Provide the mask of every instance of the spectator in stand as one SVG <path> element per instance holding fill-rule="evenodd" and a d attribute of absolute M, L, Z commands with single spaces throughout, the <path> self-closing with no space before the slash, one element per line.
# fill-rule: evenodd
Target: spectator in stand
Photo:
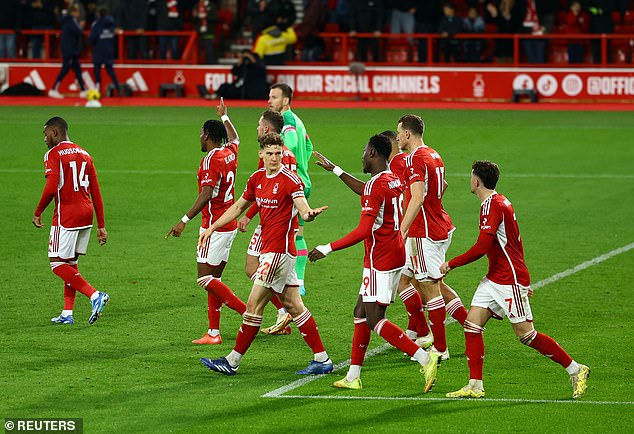
<path fill-rule="evenodd" d="M 498 8 L 492 3 L 487 3 L 487 9 L 497 26 L 497 32 L 501 34 L 512 34 L 518 32 L 522 23 L 523 15 L 521 17 L 515 0 L 501 0 Z M 504 63 L 511 62 L 514 56 L 513 43 L 513 39 L 496 39 L 495 48 L 495 56 L 498 62 Z"/>
<path fill-rule="evenodd" d="M 463 20 L 462 26 L 465 33 L 484 33 L 485 29 L 485 24 L 484 19 L 480 16 L 476 7 L 469 7 L 468 14 Z M 479 62 L 481 57 L 482 43 L 482 39 L 472 39 L 470 40 L 464 40 L 464 55 L 463 60 L 466 62 Z"/>
<path fill-rule="evenodd" d="M 127 59 L 138 59 L 147 57 L 147 40 L 143 34 L 147 27 L 147 9 L 148 5 L 147 0 L 123 0 L 119 6 L 116 23 L 118 33 L 125 31 L 132 31 L 137 34 L 134 36 L 126 36 L 127 54 Z"/>
<path fill-rule="evenodd" d="M 358 33 L 373 33 L 374 38 L 359 38 L 357 42 L 357 50 L 356 59 L 364 62 L 368 60 L 367 55 L 368 46 L 370 46 L 372 53 L 372 60 L 376 62 L 380 60 L 379 53 L 379 44 L 378 37 L 380 36 L 383 25 L 384 13 L 384 0 L 350 0 L 350 35 L 354 36 Z"/>
<path fill-rule="evenodd" d="M 198 0 L 193 9 L 193 15 L 196 19 L 196 27 L 199 34 L 199 42 L 205 54 L 204 63 L 207 64 L 213 64 L 217 63 L 214 47 L 215 41 L 215 27 L 218 17 L 216 3 L 212 0 Z"/>
<path fill-rule="evenodd" d="M 454 38 L 456 34 L 461 32 L 462 28 L 461 20 L 455 16 L 455 7 L 450 3 L 445 3 L 443 6 L 443 16 L 439 24 L 438 31 L 441 37 L 439 44 L 440 50 L 443 55 L 443 61 L 447 63 L 459 61 L 459 41 Z"/>
<path fill-rule="evenodd" d="M 298 34 L 298 38 L 302 43 L 303 47 L 302 56 L 303 61 L 319 61 L 325 50 L 325 41 L 317 35 L 322 32 L 328 19 L 328 11 L 325 4 L 322 0 L 309 0 L 305 9 L 303 19 L 296 28 Z"/>
<path fill-rule="evenodd" d="M 282 31 L 278 26 L 273 26 L 264 29 L 255 42 L 253 51 L 263 60 L 266 65 L 283 65 L 288 59 L 287 48 L 292 45 L 297 41 L 297 36 L 292 26 Z"/>
<path fill-rule="evenodd" d="M 54 29 L 55 21 L 55 15 L 53 1 L 36 0 L 32 0 L 28 18 L 31 30 L 50 30 Z M 44 35 L 35 35 L 28 38 L 30 39 L 32 54 L 32 58 L 39 59 L 42 57 L 42 47 L 44 39 Z"/>
<path fill-rule="evenodd" d="M 116 92 L 119 93 L 119 84 L 113 67 L 115 55 L 115 34 L 114 30 L 115 26 L 114 19 L 105 8 L 100 8 L 97 14 L 98 18 L 93 24 L 89 36 L 89 42 L 93 49 L 93 68 L 97 91 L 101 91 L 101 66 L 105 66 L 106 70 L 112 81 Z"/>
<path fill-rule="evenodd" d="M 297 17 L 296 13 L 295 4 L 290 0 L 281 0 L 278 8 L 276 22 L 277 26 L 284 31 L 286 28 L 295 24 Z"/>
<path fill-rule="evenodd" d="M 535 0 L 518 0 L 520 11 L 520 16 L 524 18 L 520 29 L 520 33 L 536 36 L 540 36 L 544 34 L 546 30 L 541 21 L 541 11 L 538 7 L 538 2 Z M 541 39 L 526 38 L 521 41 L 526 57 L 527 62 L 541 64 L 545 63 L 545 40 Z"/>
<path fill-rule="evenodd" d="M 418 1 L 414 0 L 394 0 L 391 4 L 393 7 L 391 17 L 391 33 L 396 34 L 402 34 L 400 33 L 410 34 L 414 33 L 415 27 L 415 16 Z"/>
<path fill-rule="evenodd" d="M 179 0 L 158 0 L 157 5 L 157 31 L 178 31 L 182 30 L 182 15 Z M 178 36 L 159 36 L 158 40 L 160 55 L 160 59 L 167 59 L 167 52 L 169 48 L 171 59 L 175 60 L 180 58 L 178 43 Z"/>
<path fill-rule="evenodd" d="M 613 0 L 587 0 L 587 10 L 590 15 L 590 20 L 589 29 L 591 34 L 609 34 L 614 33 L 614 24 L 612 16 L 612 12 L 614 9 L 614 5 Z M 601 63 L 601 39 L 591 39 L 591 46 L 593 61 L 596 64 Z M 607 61 L 610 62 L 610 42 L 608 39 L 607 44 Z"/>
<path fill-rule="evenodd" d="M 339 26 L 339 30 L 342 32 L 349 32 L 351 28 L 350 25 L 352 19 L 351 14 L 351 0 L 337 0 L 335 11 L 335 21 Z"/>
<path fill-rule="evenodd" d="M 61 28 L 61 48 L 63 61 L 61 70 L 53 86 L 48 93 L 49 97 L 60 99 L 64 98 L 58 90 L 60 84 L 71 68 L 75 75 L 81 89 L 80 96 L 84 98 L 86 90 L 81 73 L 79 58 L 82 43 L 83 31 L 79 21 L 80 13 L 80 9 L 78 5 L 72 4 L 66 14 L 62 17 Z"/>
<path fill-rule="evenodd" d="M 575 0 L 570 3 L 569 11 L 566 13 L 564 32 L 570 34 L 583 34 L 588 32 L 588 19 L 581 7 L 580 1 Z M 582 40 L 576 39 L 571 39 L 568 44 L 568 61 L 570 64 L 583 63 L 583 49 Z"/>
<path fill-rule="evenodd" d="M 210 99 L 216 100 L 217 98 L 236 99 L 263 100 L 267 98 L 269 91 L 269 86 L 266 75 L 266 66 L 259 57 L 258 55 L 248 50 L 243 50 L 240 58 L 237 64 L 232 67 L 233 82 L 220 85 L 215 94 Z"/>
<path fill-rule="evenodd" d="M 416 20 L 415 33 L 436 34 L 442 14 L 441 0 L 426 0 L 417 5 L 415 17 Z M 428 43 L 427 39 L 418 39 L 418 62 L 427 62 Z"/>
<path fill-rule="evenodd" d="M 97 0 L 97 4 L 96 5 L 98 10 L 101 8 L 105 8 L 111 15 L 111 16 L 115 17 L 117 16 L 120 3 L 120 0 Z"/>
<path fill-rule="evenodd" d="M 278 0 L 248 0 L 247 9 L 247 14 L 250 18 L 252 27 L 252 33 L 254 37 L 260 34 L 264 29 L 268 28 L 274 24 L 277 18 L 278 4 Z"/>
<path fill-rule="evenodd" d="M 3 31 L 7 30 L 14 32 L 6 34 L 0 33 L 0 59 L 5 58 L 16 58 L 16 34 L 21 30 L 22 16 L 22 12 L 19 0 L 0 0 L 0 30 Z"/>

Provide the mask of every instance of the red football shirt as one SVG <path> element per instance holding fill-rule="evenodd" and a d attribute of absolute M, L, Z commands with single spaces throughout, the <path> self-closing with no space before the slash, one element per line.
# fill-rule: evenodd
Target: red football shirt
<path fill-rule="evenodd" d="M 445 171 L 444 164 L 439 154 L 431 148 L 426 146 L 420 146 L 406 158 L 408 177 L 408 184 L 411 198 L 411 185 L 416 182 L 424 182 L 425 196 L 422 207 L 416 216 L 409 230 L 408 237 L 427 238 L 436 241 L 445 241 L 448 237 L 447 223 L 443 215 L 442 199 Z"/>
<path fill-rule="evenodd" d="M 524 250 L 514 210 L 509 200 L 502 195 L 495 192 L 482 203 L 480 218 L 480 233 L 495 235 L 495 240 L 487 253 L 489 264 L 487 278 L 496 284 L 507 285 L 519 284 L 526 287 L 530 286 L 530 276 L 524 260 Z"/>
<path fill-rule="evenodd" d="M 257 203 L 260 214 L 260 223 L 262 227 L 262 242 L 261 253 L 285 253 L 296 257 L 295 233 L 298 227 L 297 213 L 293 200 L 299 197 L 304 197 L 304 187 L 301 179 L 287 168 L 282 166 L 281 170 L 275 174 L 267 177 L 265 169 L 260 169 L 253 173 L 249 179 L 242 197 L 248 201 Z"/>
<path fill-rule="evenodd" d="M 202 159 L 197 177 L 198 183 L 198 191 L 201 192 L 204 186 L 211 186 L 213 190 L 212 197 L 206 206 L 202 209 L 202 227 L 207 228 L 225 212 L 229 208 L 234 204 L 234 186 L 237 168 L 237 163 L 239 140 L 237 139 L 222 147 L 213 149 Z M 230 223 L 218 229 L 219 232 L 226 232 L 235 230 L 237 226 L 236 220 L 232 220 Z"/>
<path fill-rule="evenodd" d="M 361 215 L 368 215 L 375 218 L 371 236 L 364 240 L 365 250 L 364 267 L 382 271 L 390 271 L 402 268 L 405 263 L 405 253 L 404 242 L 400 232 L 400 226 L 401 214 L 399 204 L 399 200 L 405 187 L 400 178 L 396 174 L 386 171 L 378 174 L 371 178 L 365 185 L 361 201 L 362 208 Z"/>
<path fill-rule="evenodd" d="M 44 157 L 45 177 L 54 176 L 59 177 L 55 198 L 55 208 L 52 221 L 52 226 L 60 226 L 66 229 L 79 229 L 92 227 L 93 219 L 93 204 L 91 197 L 94 189 L 98 196 L 99 205 L 97 218 L 99 227 L 104 227 L 104 220 L 103 211 L 96 173 L 91 156 L 79 146 L 69 141 L 63 141 L 48 151 Z M 40 215 L 44 210 L 41 201 L 35 215 Z M 50 203 L 50 196 L 44 207 Z M 97 195 L 93 196 L 97 202 Z"/>

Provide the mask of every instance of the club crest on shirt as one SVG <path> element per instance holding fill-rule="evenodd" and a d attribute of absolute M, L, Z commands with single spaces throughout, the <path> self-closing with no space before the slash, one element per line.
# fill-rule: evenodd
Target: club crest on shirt
<path fill-rule="evenodd" d="M 279 186 L 279 183 L 275 183 L 275 185 L 274 185 L 272 193 L 275 194 L 277 194 Z"/>

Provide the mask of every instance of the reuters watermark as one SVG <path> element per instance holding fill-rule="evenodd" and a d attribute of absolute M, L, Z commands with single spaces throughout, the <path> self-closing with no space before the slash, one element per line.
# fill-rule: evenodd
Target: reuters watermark
<path fill-rule="evenodd" d="M 73 433 L 83 434 L 83 419 L 79 418 L 5 418 L 4 429 L 5 427 L 5 434 L 22 432 L 35 433 L 50 433 L 54 432 Z"/>

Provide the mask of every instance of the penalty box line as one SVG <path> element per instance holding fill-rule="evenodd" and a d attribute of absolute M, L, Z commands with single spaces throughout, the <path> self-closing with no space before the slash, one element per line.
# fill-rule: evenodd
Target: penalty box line
<path fill-rule="evenodd" d="M 437 400 L 435 401 L 456 400 L 451 398 L 421 398 L 413 397 L 409 398 L 389 397 L 378 397 L 336 396 L 330 395 L 322 396 L 284 395 L 287 393 L 323 377 L 319 375 L 305 377 L 281 387 L 261 395 L 264 398 L 299 398 L 322 399 L 356 399 L 379 400 Z M 634 249 L 634 242 L 606 253 L 584 262 L 540 281 L 530 286 L 534 289 L 540 288 L 591 267 L 630 250 Z M 634 402 L 572 401 L 516 399 L 505 399 L 482 399 L 477 401 L 523 402 L 530 403 L 582 403 L 599 405 L 610 404 L 615 404 L 632 405 Z M 367 352 L 365 359 L 372 357 L 383 352 L 392 347 L 388 342 Z M 333 366 L 333 373 L 349 366 L 351 361 L 349 359 Z"/>

